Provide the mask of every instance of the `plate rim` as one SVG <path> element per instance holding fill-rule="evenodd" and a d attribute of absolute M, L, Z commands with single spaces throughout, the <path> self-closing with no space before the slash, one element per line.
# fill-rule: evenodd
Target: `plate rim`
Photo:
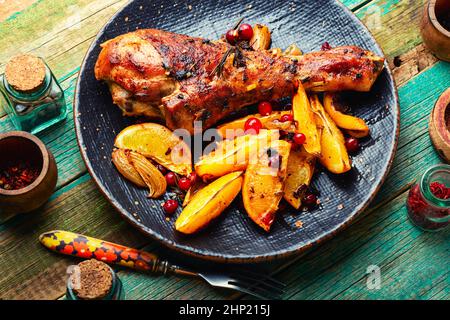
<path fill-rule="evenodd" d="M 394 124 L 396 128 L 393 142 L 390 149 L 390 154 L 385 171 L 371 195 L 347 220 L 335 226 L 332 230 L 316 239 L 309 242 L 299 247 L 292 249 L 280 250 L 276 253 L 270 253 L 256 256 L 248 255 L 216 254 L 209 252 L 203 252 L 194 248 L 186 248 L 186 245 L 180 245 L 162 236 L 146 226 L 131 219 L 126 209 L 116 200 L 114 196 L 107 191 L 92 167 L 86 151 L 86 149 L 81 132 L 81 125 L 77 119 L 79 102 L 78 94 L 80 90 L 80 80 L 82 72 L 85 71 L 87 57 L 93 51 L 100 36 L 104 31 L 115 19 L 119 15 L 136 0 L 133 0 L 126 3 L 112 15 L 106 23 L 101 28 L 91 42 L 83 58 L 77 78 L 72 106 L 73 110 L 73 118 L 77 142 L 82 158 L 91 177 L 94 181 L 97 187 L 106 199 L 127 222 L 142 233 L 168 248 L 186 255 L 205 260 L 222 263 L 255 263 L 266 262 L 291 256 L 299 255 L 307 250 L 333 238 L 338 233 L 348 228 L 365 210 L 376 196 L 391 170 L 397 150 L 400 131 L 400 109 L 397 85 L 394 77 L 387 61 L 385 61 L 385 68 L 388 77 L 392 82 L 394 89 L 395 104 L 392 108 L 396 111 L 396 115 Z M 383 50 L 372 33 L 353 12 L 338 0 L 333 1 L 344 10 L 353 21 L 358 24 L 371 36 L 376 48 L 386 57 Z"/>

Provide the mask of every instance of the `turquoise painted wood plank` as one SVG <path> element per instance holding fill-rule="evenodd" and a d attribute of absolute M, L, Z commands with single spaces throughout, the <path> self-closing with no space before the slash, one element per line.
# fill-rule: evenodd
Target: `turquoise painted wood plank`
<path fill-rule="evenodd" d="M 360 3 L 365 1 L 355 1 L 360 7 L 357 14 L 363 15 L 369 12 L 369 14 L 380 11 L 381 15 L 385 15 L 395 11 L 398 13 L 402 13 L 407 15 L 411 15 L 411 11 L 408 11 L 408 8 L 411 8 L 415 5 L 423 6 L 428 0 L 370 0 L 366 1 L 362 7 Z M 423 12 L 419 12 L 420 14 Z"/>
<path fill-rule="evenodd" d="M 406 52 L 419 45 L 422 41 L 420 34 L 420 21 L 422 14 L 422 8 L 427 0 L 373 0 L 355 11 L 356 16 L 367 26 L 383 49 L 387 57 L 391 59 L 398 55 Z"/>
<path fill-rule="evenodd" d="M 339 0 L 340 2 L 350 9 L 353 10 L 369 3 L 373 0 Z"/>
<path fill-rule="evenodd" d="M 428 134 L 428 118 L 435 102 L 443 91 L 450 86 L 450 63 L 440 62 L 413 78 L 399 89 L 399 96 L 401 112 L 401 122 L 399 142 L 397 154 L 394 160 L 392 169 L 387 179 L 374 202 L 372 206 L 376 205 L 382 201 L 389 199 L 389 195 L 396 195 L 399 191 L 411 184 L 420 174 L 425 166 L 441 162 L 441 161 L 431 144 Z"/>
<path fill-rule="evenodd" d="M 128 269 L 121 269 L 118 273 L 126 291 L 126 299 L 132 300 L 151 299 L 174 299 L 178 300 L 191 299 L 210 299 L 214 300 L 221 299 L 231 299 L 236 296 L 236 292 L 224 289 L 213 288 L 201 280 L 185 277 L 180 277 L 172 275 L 164 276 L 139 273 Z M 182 265 L 186 263 L 200 264 L 204 267 L 209 263 L 198 260 L 194 260 L 189 257 L 186 262 L 186 256 L 175 252 L 170 252 L 154 241 L 149 245 L 144 247 L 143 250 L 155 253 L 162 259 L 167 259 L 173 263 Z"/>
<path fill-rule="evenodd" d="M 188 297 L 191 295 L 193 295 L 197 297 L 201 297 L 203 292 L 203 297 L 205 295 L 202 290 L 206 289 L 202 287 L 204 286 L 194 286 L 196 285 L 191 286 L 187 282 L 184 286 L 179 286 L 175 285 L 171 283 L 167 285 L 172 289 L 167 292 L 168 293 L 164 295 L 164 291 L 154 295 L 161 297 L 166 296 L 174 297 L 183 296 Z M 432 149 L 428 147 L 426 147 L 425 151 L 424 149 L 425 154 L 427 154 L 426 152 L 432 151 Z M 434 293 L 434 295 L 438 296 L 441 295 L 442 297 L 442 291 Z M 183 293 L 178 294 L 178 288 L 182 288 L 180 287 L 184 287 L 186 288 L 182 289 L 179 290 Z M 152 297 L 154 293 L 149 293 L 151 294 L 147 294 L 147 297 Z M 145 278 L 139 278 L 139 280 L 145 280 Z M 158 284 L 154 282 L 154 285 L 158 286 Z M 135 284 L 139 284 L 139 282 L 135 282 Z M 207 293 L 206 295 L 207 296 L 211 293 Z M 424 159 L 418 159 L 421 161 Z M 200 288 L 197 291 L 196 288 Z M 426 135 L 422 136 L 426 137 Z M 180 282 L 183 283 L 185 282 Z"/>
<path fill-rule="evenodd" d="M 148 242 L 148 239 L 127 224 L 104 199 L 88 175 L 86 174 L 58 191 L 54 198 L 42 208 L 30 214 L 17 215 L 5 224 L 0 226 L 0 269 L 2 273 L 0 280 L 0 299 L 54 299 L 60 297 L 64 292 L 67 265 L 77 263 L 79 259 L 66 257 L 47 250 L 38 241 L 39 233 L 57 229 L 68 230 L 82 233 L 103 239 L 114 241 L 128 245 L 141 247 Z"/>
<path fill-rule="evenodd" d="M 67 184 L 59 189 L 55 191 L 49 199 L 48 203 L 41 208 L 40 208 L 35 212 L 43 212 L 49 207 L 52 202 L 61 202 L 66 197 L 63 197 L 64 194 L 70 191 L 79 185 L 86 183 L 94 184 L 89 174 L 86 173 L 77 179 L 72 182 Z M 18 224 L 25 222 L 29 215 L 30 214 L 16 214 L 7 216 L 0 218 L 0 232 L 14 226 L 20 225 Z"/>
<path fill-rule="evenodd" d="M 353 225 L 349 231 L 342 233 L 316 250 L 305 256 L 294 266 L 280 274 L 280 279 L 290 285 L 284 298 L 293 299 L 401 299 L 430 298 L 436 293 L 440 294 L 442 287 L 442 279 L 448 276 L 449 269 L 443 266 L 448 260 L 450 234 L 449 230 L 439 233 L 426 233 L 412 226 L 407 218 L 405 206 L 406 192 L 394 200 L 374 211 Z M 377 290 L 371 290 L 366 286 L 367 280 L 367 267 L 375 265 L 381 268 L 381 288 Z M 446 297 L 448 298 L 448 285 Z"/>

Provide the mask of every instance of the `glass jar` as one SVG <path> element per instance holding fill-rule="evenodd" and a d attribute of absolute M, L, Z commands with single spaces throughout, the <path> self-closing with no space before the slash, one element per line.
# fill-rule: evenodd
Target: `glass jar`
<path fill-rule="evenodd" d="M 112 277 L 112 283 L 111 288 L 108 294 L 99 300 L 123 300 L 125 297 L 122 283 L 121 281 L 113 269 L 109 267 Z M 72 287 L 72 282 L 70 278 L 70 276 L 67 281 L 66 288 L 66 299 L 69 300 L 82 300 L 77 296 Z"/>
<path fill-rule="evenodd" d="M 16 129 L 29 132 L 35 134 L 51 126 L 64 120 L 67 115 L 67 110 L 63 91 L 47 64 L 40 58 L 28 55 L 21 55 L 35 59 L 30 61 L 38 61 L 45 69 L 45 74 L 38 86 L 32 90 L 22 91 L 8 82 L 6 73 L 0 76 L 0 94 L 4 98 L 0 100 L 1 105 L 9 115 L 12 122 Z M 33 73 L 36 70 L 24 64 L 17 66 L 17 62 L 10 67 L 11 70 L 17 67 L 17 77 L 14 78 L 15 81 L 26 81 L 34 76 Z M 22 70 L 30 70 L 27 74 Z M 15 59 L 13 58 L 9 63 Z"/>
<path fill-rule="evenodd" d="M 427 170 L 424 173 L 418 182 L 411 187 L 407 200 L 407 204 L 408 216 L 412 223 L 422 229 L 428 231 L 436 231 L 444 228 L 450 224 L 450 198 L 442 197 L 437 197 L 433 191 L 431 184 L 436 183 L 444 185 L 446 188 L 450 188 L 450 165 L 440 164 L 431 167 Z"/>

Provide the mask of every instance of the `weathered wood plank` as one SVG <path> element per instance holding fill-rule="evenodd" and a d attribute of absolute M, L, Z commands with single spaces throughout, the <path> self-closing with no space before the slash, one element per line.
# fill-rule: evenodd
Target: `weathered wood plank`
<path fill-rule="evenodd" d="M 94 184 L 88 175 L 84 175 L 79 179 L 58 191 L 46 206 L 31 215 L 18 215 L 0 227 L 0 267 L 2 274 L 0 281 L 0 299 L 56 299 L 64 294 L 65 286 L 66 270 L 69 265 L 76 263 L 78 259 L 63 256 L 49 251 L 40 245 L 38 241 L 39 234 L 46 231 L 57 229 L 68 230 L 85 234 L 135 247 L 140 247 L 149 241 L 122 219 L 99 193 Z M 153 298 L 155 294 L 163 298 L 172 291 L 178 295 L 184 292 L 188 298 L 188 291 L 196 292 L 200 298 L 204 291 L 209 289 L 207 285 L 197 286 L 198 282 L 190 279 L 183 279 L 175 277 L 163 277 L 144 274 L 120 268 L 120 276 L 126 286 L 127 296 L 131 298 L 139 293 L 142 286 L 150 288 L 150 292 L 141 292 Z M 220 292 L 210 291 L 210 297 L 225 298 L 229 292 Z M 144 247 L 150 251 L 161 251 L 160 246 L 153 243 Z M 178 254 L 178 259 L 184 259 Z"/>
<path fill-rule="evenodd" d="M 402 85 L 419 73 L 424 70 L 435 64 L 438 60 L 427 48 L 424 44 L 421 44 L 416 47 L 405 53 L 400 55 L 389 61 L 390 66 L 395 80 L 398 87 Z"/>
<path fill-rule="evenodd" d="M 440 233 L 425 233 L 412 226 L 407 219 L 405 204 L 406 192 L 356 223 L 351 227 L 351 231 L 343 233 L 301 259 L 297 264 L 281 274 L 280 279 L 287 283 L 296 284 L 289 286 L 285 298 L 294 299 L 424 299 L 430 298 L 441 289 L 438 285 L 448 274 L 448 269 L 442 266 L 448 259 L 450 229 Z M 371 290 L 367 288 L 367 268 L 373 265 L 378 266 L 381 270 L 381 288 L 377 290 Z"/>
<path fill-rule="evenodd" d="M 88 47 L 98 31 L 114 12 L 118 10 L 127 1 L 75 1 L 57 2 L 45 0 L 41 0 L 38 5 L 29 10 L 25 10 L 14 18 L 0 23 L 0 47 L 6 49 L 0 51 L 0 73 L 2 73 L 9 58 L 19 52 L 29 52 L 44 57 L 57 78 L 62 78 L 79 68 Z M 44 10 L 46 15 L 44 24 L 38 24 L 40 14 L 34 14 L 34 10 Z M 4 116 L 6 112 L 0 107 L 0 117 Z M 11 37 L 14 35 L 18 35 L 12 41 Z M 63 4 L 63 9 L 58 5 Z M 10 43 L 16 44 L 12 47 Z"/>
<path fill-rule="evenodd" d="M 29 7 L 38 0 L 22 0 L 20 1 L 4 1 L 1 3 L 0 10 L 0 22 L 8 18 L 12 19 L 15 15 L 20 14 L 21 11 Z"/>
<path fill-rule="evenodd" d="M 356 11 L 356 15 L 369 28 L 389 59 L 392 59 L 397 56 L 410 50 L 421 43 L 420 29 L 419 24 L 422 13 L 423 6 L 426 0 L 396 0 L 392 1 L 386 0 L 374 0 Z"/>
<path fill-rule="evenodd" d="M 339 1 L 352 11 L 364 5 L 366 5 L 372 1 L 373 0 L 339 0 Z"/>
<path fill-rule="evenodd" d="M 109 17 L 121 7 L 127 1 L 114 0 L 100 1 L 78 0 L 50 1 L 46 0 L 41 0 L 10 19 L 0 23 L 0 47 L 4 48 L 0 53 L 0 59 L 2 67 L 7 59 L 18 52 L 27 52 L 31 51 L 37 54 L 47 57 L 49 53 L 61 52 L 65 51 L 72 46 L 81 42 L 85 39 L 96 34 Z M 18 32 L 10 32 L 15 29 Z M 53 51 L 49 52 L 50 47 Z"/>
<path fill-rule="evenodd" d="M 100 237 L 107 237 L 108 235 L 103 236 L 100 231 L 104 229 L 114 229 L 122 235 L 122 233 L 135 235 L 135 231 L 125 224 L 109 206 L 99 193 L 94 191 L 93 182 L 80 182 L 80 187 L 73 187 L 78 181 L 72 183 L 66 188 L 60 189 L 57 196 L 49 205 L 52 209 L 48 211 L 53 214 L 45 213 L 41 213 L 44 218 L 45 222 L 40 222 L 46 227 L 52 225 L 59 228 L 63 225 L 68 227 L 72 230 L 74 228 L 85 233 Z M 152 282 L 148 280 L 146 275 L 138 275 L 127 271 L 122 274 L 130 274 L 132 280 L 124 276 L 124 281 L 127 285 L 130 291 L 129 297 L 132 298 L 144 297 L 149 298 L 205 298 L 228 297 L 228 292 L 216 292 L 203 285 L 198 285 L 197 281 L 191 281 L 184 279 L 168 279 L 152 278 Z M 402 186 L 401 182 L 404 172 L 409 173 L 410 168 L 419 168 L 429 163 L 429 158 L 433 161 L 438 161 L 436 156 L 427 139 L 427 136 L 423 126 L 419 130 L 415 131 L 411 130 L 404 143 L 404 148 L 399 149 L 399 156 L 404 155 L 404 159 L 394 165 L 394 170 L 398 167 L 397 181 L 392 181 L 392 185 L 386 189 L 389 191 L 380 193 L 380 201 L 398 193 Z M 58 38 L 55 43 L 49 47 L 50 62 L 52 69 L 57 70 L 58 76 L 65 74 L 74 68 L 79 65 L 83 54 L 89 43 L 90 34 L 85 38 L 83 29 L 75 34 L 78 36 L 71 36 L 73 31 L 67 29 L 68 37 L 73 40 L 74 48 L 70 47 L 63 47 L 63 50 L 59 51 L 58 42 L 64 41 L 65 37 Z M 395 20 L 389 19 L 385 19 L 387 24 L 383 24 L 383 28 L 396 30 L 398 23 L 402 33 L 406 40 L 401 45 L 402 49 L 398 50 L 398 44 L 392 42 L 387 48 L 383 45 L 389 57 L 395 56 L 397 50 L 401 53 L 405 52 L 410 49 L 418 38 L 418 29 L 407 33 L 407 28 L 410 28 L 411 23 L 405 24 L 406 19 L 401 13 L 400 9 L 389 6 L 382 10 L 382 14 L 391 15 L 398 9 L 397 15 L 402 16 Z M 51 273 L 55 274 L 52 268 L 52 263 L 45 264 L 44 268 L 38 265 L 43 263 L 36 259 L 31 268 L 29 264 L 24 264 L 23 270 L 31 269 L 25 273 L 21 273 L 17 284 L 21 280 L 30 279 L 28 283 L 23 285 L 21 288 L 25 288 L 25 294 L 28 287 L 34 284 L 43 285 L 48 285 L 45 279 Z M 13 221 L 8 221 L 9 224 L 0 226 L 0 252 L 4 246 L 11 247 L 11 242 L 17 241 L 17 238 L 6 237 L 5 242 L 1 241 L 4 230 L 18 235 L 23 233 L 27 235 L 29 231 L 21 227 L 22 221 L 15 218 Z M 59 264 L 60 259 L 54 255 L 50 258 L 43 256 L 39 253 L 39 258 L 43 260 L 53 259 L 58 271 L 54 280 L 61 279 L 64 275 L 66 263 L 70 263 L 70 259 L 66 262 Z M 438 297 L 448 297 L 448 293 L 444 292 L 447 287 L 442 285 L 442 281 L 434 287 L 438 288 L 429 294 Z M 420 99 L 418 106 L 412 103 L 406 105 L 418 107 L 432 103 L 434 96 L 429 96 L 424 88 L 425 99 Z M 79 224 L 67 224 L 58 223 L 64 219 L 64 215 L 76 217 L 80 219 Z M 33 45 L 32 48 L 40 47 L 47 57 L 46 41 L 41 41 L 39 37 L 36 37 L 38 45 Z M 23 254 L 22 246 L 26 246 L 36 240 L 35 235 L 31 237 L 26 238 L 28 242 L 21 242 L 21 246 L 14 246 L 14 248 L 20 248 L 20 254 Z M 46 296 L 56 297 L 64 292 L 62 290 L 63 284 L 55 285 L 56 291 Z M 413 150 L 417 148 L 405 148 L 410 143 L 417 143 L 426 146 L 423 150 Z M 367 23 L 370 11 L 364 6 L 365 13 L 359 13 Z M 111 232 L 110 238 L 118 242 L 122 242 L 126 243 L 126 239 L 122 239 L 113 237 Z M 380 41 L 386 36 L 384 32 L 376 31 L 376 37 L 379 33 Z M 92 19 L 98 23 L 97 14 L 93 14 L 85 19 Z M 408 157 L 412 157 L 413 162 L 408 164 L 405 168 L 401 168 L 407 161 Z M 68 197 L 70 205 L 63 201 L 60 204 L 60 197 Z M 0 297 L 3 296 L 3 286 L 0 282 Z M 154 288 L 159 286 L 170 289 L 164 290 L 158 290 Z M 135 242 L 131 241 L 127 244 L 134 245 L 139 245 L 139 241 Z M 36 246 L 32 249 L 39 251 L 43 250 L 40 246 Z M 403 113 L 403 100 L 409 98 L 401 96 L 402 108 Z M 87 2 L 77 1 L 77 4 L 87 5 Z M 385 6 L 386 1 L 374 1 Z M 364 294 L 354 292 L 351 296 L 363 295 Z M 117 229 L 117 225 L 124 225 L 124 231 L 118 227 Z M 418 10 L 419 6 L 415 5 L 411 10 Z M 83 204 L 86 200 L 86 207 L 77 208 Z M 7 292 L 8 295 L 13 293 L 11 287 Z M 392 1 L 390 3 L 402 3 L 405 1 Z M 90 27 L 98 27 L 95 22 Z M 410 126 L 414 126 L 414 121 L 410 121 Z M 91 221 L 87 226 L 83 221 Z M 50 6 L 50 15 L 57 14 L 52 12 Z M 13 253 L 10 257 L 17 260 Z M 65 154 L 61 148 L 61 157 Z M 25 43 L 31 39 L 21 40 Z M 352 233 L 354 231 L 349 231 L 343 234 Z M 68 63 L 64 62 L 67 58 L 70 62 Z M 102 222 L 105 215 L 106 222 Z M 70 140 L 70 135 L 67 135 L 67 139 Z M 87 175 L 82 177 L 87 180 Z M 34 255 L 30 250 L 29 255 Z M 441 71 L 447 71 L 444 67 Z M 367 232 L 373 232 L 369 228 Z M 415 174 L 411 174 L 410 177 L 415 176 Z M 147 242 L 145 238 L 142 243 Z M 14 18 L 19 19 L 20 15 Z M 60 141 L 65 141 L 66 137 Z M 0 270 L 4 267 L 0 265 Z M 55 18 L 56 21 L 61 18 Z M 6 61 L 2 58 L 0 61 Z M 98 210 L 92 210 L 98 207 Z M 35 297 L 44 297 L 41 295 Z M 417 136 L 413 135 L 418 132 Z M 80 174 L 84 173 L 83 169 Z M 55 137 L 62 133 L 58 133 Z M 94 194 L 91 198 L 90 194 Z M 100 223 L 101 227 L 97 227 Z M 75 56 L 72 61 L 72 56 Z"/>
<path fill-rule="evenodd" d="M 380 192 L 372 205 L 375 205 L 390 198 L 389 195 L 396 195 L 401 190 L 409 186 L 418 177 L 425 167 L 431 164 L 439 163 L 441 161 L 431 145 L 428 133 L 428 118 L 436 100 L 444 90 L 450 86 L 450 63 L 440 62 L 431 68 L 415 77 L 399 89 L 399 93 L 401 112 L 401 124 L 399 141 L 397 154 L 394 160 L 392 169 Z"/>
<path fill-rule="evenodd" d="M 0 51 L 0 73 L 4 68 L 4 64 L 10 57 L 18 52 L 32 52 L 46 58 L 55 74 L 59 77 L 79 66 L 90 41 L 113 13 L 126 3 L 126 1 L 111 0 L 90 2 L 85 0 L 69 0 L 57 2 L 42 0 L 31 8 L 25 10 L 13 18 L 0 23 L 0 46 L 8 49 Z M 357 1 L 352 0 L 343 2 L 351 8 L 364 4 L 362 8 L 357 10 L 357 14 L 370 28 L 380 42 L 388 57 L 393 58 L 393 52 L 402 53 L 412 49 L 411 42 L 415 43 L 419 40 L 418 26 L 411 27 L 411 22 L 405 23 L 409 16 L 401 12 L 407 0 L 401 1 L 395 5 L 386 6 L 386 1 Z M 399 29 L 402 36 L 402 42 L 395 41 L 387 42 L 387 40 L 392 38 L 392 34 L 384 34 L 386 30 Z M 419 16 L 420 6 L 416 3 L 407 9 L 413 16 Z M 380 29 L 374 18 L 380 14 Z M 22 30 L 22 32 L 9 32 L 12 30 Z M 41 17 L 43 11 L 45 15 L 45 20 Z M 0 110 L 0 117 L 5 113 Z M 18 34 L 12 40 L 13 34 Z M 9 43 L 16 43 L 11 47 Z M 391 14 L 396 19 L 390 18 Z"/>
<path fill-rule="evenodd" d="M 26 214 L 17 216 L 0 226 L 0 269 L 2 273 L 0 280 L 0 299 L 56 299 L 64 293 L 65 273 L 67 266 L 74 263 L 78 260 L 62 256 L 46 250 L 38 241 L 39 233 L 56 229 L 68 230 L 87 234 L 99 238 L 112 240 L 132 246 L 141 246 L 148 240 L 125 222 L 103 198 L 88 175 L 84 176 L 59 191 L 45 207 L 31 214 Z"/>

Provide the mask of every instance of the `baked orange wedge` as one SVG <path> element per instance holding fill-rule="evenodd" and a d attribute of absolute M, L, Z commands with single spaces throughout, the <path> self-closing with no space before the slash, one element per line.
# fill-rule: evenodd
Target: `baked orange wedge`
<path fill-rule="evenodd" d="M 321 134 L 321 152 L 319 160 L 324 167 L 332 173 L 339 174 L 349 171 L 351 168 L 351 162 L 345 144 L 345 140 L 343 135 L 330 116 L 324 109 L 317 95 L 313 94 L 310 98 L 312 108 L 315 110 L 318 116 L 316 121 L 320 121 L 323 128 Z"/>
<path fill-rule="evenodd" d="M 240 118 L 222 125 L 218 126 L 217 130 L 220 136 L 224 139 L 232 139 L 238 136 L 241 136 L 245 134 L 244 128 L 247 120 L 252 117 L 256 118 L 260 120 L 264 129 L 273 129 L 288 130 L 292 124 L 292 121 L 282 122 L 281 123 L 280 118 L 284 115 L 290 114 L 292 111 L 275 111 L 265 117 L 260 114 L 255 114 Z"/>
<path fill-rule="evenodd" d="M 283 196 L 284 183 L 287 168 L 291 145 L 290 143 L 282 140 L 277 140 L 271 146 L 261 152 L 258 156 L 251 160 L 245 173 L 242 194 L 244 206 L 249 216 L 252 220 L 266 231 L 269 231 L 274 219 L 279 203 Z"/>
<path fill-rule="evenodd" d="M 279 136 L 278 130 L 261 130 L 259 134 L 255 135 L 247 134 L 249 135 L 239 136 L 232 140 L 224 140 L 218 143 L 215 149 L 207 155 L 201 157 L 199 161 L 195 165 L 195 170 L 198 175 L 203 178 L 209 179 L 222 176 L 231 172 L 245 170 L 249 161 L 250 155 L 259 153 L 257 151 L 267 146 L 273 141 L 277 140 Z"/>
<path fill-rule="evenodd" d="M 180 232 L 186 234 L 192 234 L 208 225 L 211 221 L 219 216 L 231 203 L 240 192 L 242 185 L 242 171 L 240 171 L 231 173 L 219 178 L 200 190 L 194 195 L 175 222 L 175 229 Z"/>
<path fill-rule="evenodd" d="M 337 96 L 333 93 L 326 93 L 324 96 L 323 105 L 325 110 L 336 124 L 340 128 L 345 130 L 351 135 L 358 138 L 366 137 L 369 133 L 369 127 L 363 119 L 346 114 L 339 111 L 336 105 Z"/>
<path fill-rule="evenodd" d="M 192 165 L 190 149 L 187 144 L 171 131 L 164 126 L 154 123 L 143 123 L 130 126 L 121 131 L 117 136 L 114 143 L 116 148 L 132 150 L 141 154 L 146 157 L 151 159 L 170 170 L 181 175 L 189 175 L 192 171 Z"/>
<path fill-rule="evenodd" d="M 316 156 L 320 155 L 321 151 L 321 147 L 319 131 L 316 125 L 314 113 L 311 108 L 309 100 L 303 85 L 299 81 L 299 86 L 297 92 L 293 98 L 293 114 L 296 125 L 296 132 L 303 133 L 306 137 L 306 141 L 304 145 L 305 150 L 309 153 Z"/>
<path fill-rule="evenodd" d="M 311 182 L 315 166 L 315 157 L 311 155 L 302 148 L 297 150 L 291 150 L 288 161 L 287 168 L 287 176 L 285 181 L 284 192 L 283 196 L 286 201 L 291 204 L 294 208 L 299 209 L 301 205 L 301 201 L 307 188 Z"/>

